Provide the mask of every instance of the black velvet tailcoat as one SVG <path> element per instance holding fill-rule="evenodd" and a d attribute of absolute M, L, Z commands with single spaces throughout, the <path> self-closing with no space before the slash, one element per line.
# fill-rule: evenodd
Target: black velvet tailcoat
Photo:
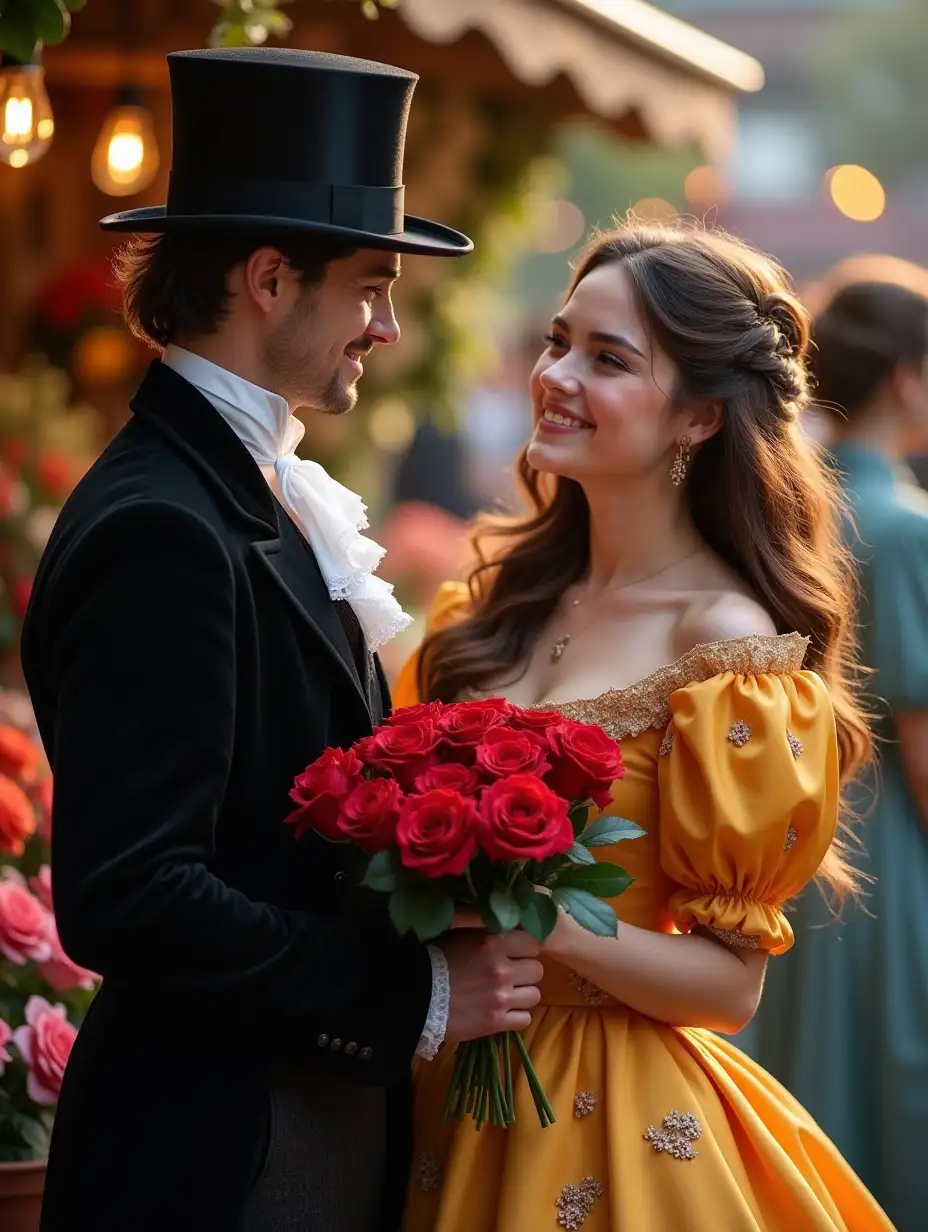
<path fill-rule="evenodd" d="M 74 492 L 59 519 L 37 575 L 23 636 L 23 667 L 55 778 L 52 871 L 58 929 L 67 954 L 105 978 L 73 1051 L 57 1115 L 42 1224 L 44 1232 L 70 1232 L 85 1221 L 97 1231 L 233 1232 L 267 1140 L 268 1086 L 274 1065 L 300 1062 L 320 1073 L 389 1090 L 391 1159 L 383 1227 L 391 1226 L 405 1187 L 409 1067 L 428 1008 L 432 976 L 425 948 L 396 938 L 376 903 L 354 891 L 346 850 L 310 836 L 297 843 L 285 822 L 293 777 L 328 745 L 345 746 L 370 731 L 389 702 L 379 664 L 362 654 L 359 665 L 311 551 L 276 502 L 258 468 L 230 428 L 192 386 L 156 360 L 132 403 L 134 415 Z M 364 1184 L 365 1159 L 357 1159 L 357 1180 Z"/>

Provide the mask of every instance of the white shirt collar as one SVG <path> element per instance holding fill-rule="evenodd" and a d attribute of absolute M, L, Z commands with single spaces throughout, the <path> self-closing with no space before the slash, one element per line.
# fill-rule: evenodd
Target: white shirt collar
<path fill-rule="evenodd" d="M 368 528 L 366 507 L 360 497 L 333 479 L 318 462 L 300 459 L 295 453 L 306 427 L 290 413 L 287 400 L 185 349 L 170 344 L 161 361 L 199 390 L 239 437 L 259 467 L 274 467 L 283 504 L 311 544 L 331 598 L 347 600 L 354 610 L 372 652 L 412 623 L 393 596 L 393 586 L 374 575 L 385 550 L 360 532 Z"/>

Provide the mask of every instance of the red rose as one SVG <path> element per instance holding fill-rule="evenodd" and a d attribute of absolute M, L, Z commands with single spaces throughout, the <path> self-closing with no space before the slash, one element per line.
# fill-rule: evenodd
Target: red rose
<path fill-rule="evenodd" d="M 436 722 L 445 708 L 443 702 L 433 701 L 411 706 L 397 708 L 384 722 L 384 726 L 393 726 L 406 723 L 427 720 Z"/>
<path fill-rule="evenodd" d="M 377 728 L 372 735 L 361 740 L 356 746 L 359 755 L 366 765 L 394 776 L 404 790 L 410 790 L 417 776 L 430 767 L 436 759 L 434 753 L 440 739 L 440 735 L 432 719 L 420 719 Z"/>
<path fill-rule="evenodd" d="M 396 835 L 403 865 L 420 872 L 430 879 L 463 874 L 477 850 L 477 809 L 474 801 L 450 789 L 440 788 L 404 800 Z"/>
<path fill-rule="evenodd" d="M 313 763 L 297 777 L 289 794 L 298 807 L 286 818 L 287 822 L 295 825 L 297 838 L 307 829 L 315 829 L 328 839 L 338 840 L 343 837 L 338 824 L 344 800 L 361 780 L 363 765 L 352 750 L 329 748 Z"/>
<path fill-rule="evenodd" d="M 612 786 L 615 781 L 624 777 L 625 771 L 618 743 L 610 737 L 599 727 L 563 719 L 559 724 L 550 728 L 548 734 L 552 769 L 546 776 L 546 782 L 557 793 L 572 802 L 591 798 L 601 809 L 610 803 Z"/>
<path fill-rule="evenodd" d="M 459 760 L 469 764 L 474 761 L 474 750 L 489 730 L 506 722 L 510 708 L 508 703 L 501 699 L 488 699 L 479 701 L 456 703 L 446 708 L 439 721 L 443 747 L 450 760 Z"/>
<path fill-rule="evenodd" d="M 476 750 L 476 765 L 484 773 L 494 779 L 520 774 L 541 776 L 550 769 L 550 764 L 546 759 L 546 750 L 534 733 L 516 731 L 506 725 L 489 729 Z"/>
<path fill-rule="evenodd" d="M 344 799 L 339 826 L 341 835 L 354 843 L 370 855 L 394 845 L 397 825 L 403 796 L 396 781 L 392 779 L 375 779 L 362 782 Z"/>
<path fill-rule="evenodd" d="M 443 788 L 454 790 L 466 796 L 477 795 L 482 785 L 475 768 L 455 763 L 449 763 L 432 767 L 416 778 L 415 787 L 418 792 L 425 792 Z"/>
<path fill-rule="evenodd" d="M 24 617 L 31 597 L 34 581 L 32 576 L 20 577 L 13 583 L 10 594 L 11 604 L 15 613 L 20 618 Z"/>
<path fill-rule="evenodd" d="M 544 710 L 536 710 L 514 707 L 508 721 L 512 727 L 538 733 L 545 737 L 549 728 L 563 722 L 563 716 L 556 711 Z"/>
<path fill-rule="evenodd" d="M 529 775 L 515 775 L 491 784 L 483 793 L 478 820 L 481 847 L 492 860 L 507 863 L 525 860 L 541 861 L 553 855 L 567 852 L 574 843 L 573 829 L 569 819 L 567 801 L 557 795 L 536 777 Z"/>

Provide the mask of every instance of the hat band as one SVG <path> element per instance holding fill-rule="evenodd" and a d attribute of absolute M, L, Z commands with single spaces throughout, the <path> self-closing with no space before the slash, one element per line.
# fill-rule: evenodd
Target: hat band
<path fill-rule="evenodd" d="M 404 186 L 359 186 L 286 181 L 247 180 L 181 175 L 174 173 L 171 178 L 167 206 L 167 215 L 253 215 L 257 218 L 269 220 L 276 218 L 326 224 L 385 235 L 400 234 L 404 228 Z"/>

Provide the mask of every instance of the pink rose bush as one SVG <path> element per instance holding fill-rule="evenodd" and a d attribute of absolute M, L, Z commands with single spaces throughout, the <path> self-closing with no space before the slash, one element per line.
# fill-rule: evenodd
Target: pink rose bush
<path fill-rule="evenodd" d="M 0 689 L 0 1163 L 40 1158 L 46 1154 L 64 1073 L 79 1026 L 99 983 L 98 977 L 74 963 L 61 944 L 54 915 L 50 857 L 52 784 L 41 748 L 32 730 L 14 731 L 3 723 Z M 27 701 L 23 713 L 30 714 Z"/>

